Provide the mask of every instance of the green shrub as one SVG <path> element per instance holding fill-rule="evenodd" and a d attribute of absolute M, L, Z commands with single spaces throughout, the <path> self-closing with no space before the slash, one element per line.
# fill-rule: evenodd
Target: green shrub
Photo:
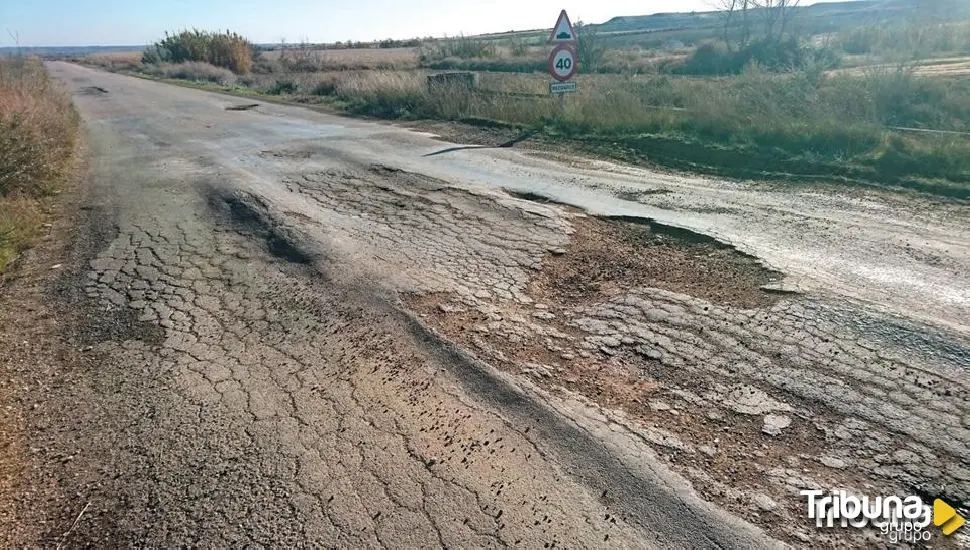
<path fill-rule="evenodd" d="M 783 40 L 761 40 L 755 41 L 738 50 L 731 50 L 722 42 L 708 42 L 700 45 L 686 62 L 674 68 L 674 72 L 682 74 L 705 75 L 720 75 L 739 74 L 749 65 L 756 64 L 767 70 L 776 72 L 804 68 L 810 65 L 815 65 L 827 69 L 837 66 L 840 60 L 836 52 L 830 48 L 817 48 L 802 46 L 794 37 Z"/>
<path fill-rule="evenodd" d="M 418 74 L 386 71 L 368 71 L 351 75 L 339 81 L 336 90 L 336 96 L 346 102 L 351 112 L 361 114 L 386 118 L 396 118 L 416 116 L 434 116 L 434 113 L 427 109 L 427 95 L 424 77 Z"/>
<path fill-rule="evenodd" d="M 158 64 L 171 62 L 172 57 L 170 51 L 163 47 L 157 44 L 148 46 L 143 52 L 142 57 L 142 63 L 149 64 Z"/>
<path fill-rule="evenodd" d="M 576 24 L 575 30 L 577 37 L 577 43 L 576 47 L 579 69 L 585 72 L 596 72 L 602 66 L 607 49 L 604 41 L 595 28 L 581 23 Z"/>
<path fill-rule="evenodd" d="M 257 74 L 271 74 L 284 72 L 284 68 L 278 60 L 274 59 L 269 59 L 260 52 L 254 58 L 251 69 L 251 72 Z"/>
<path fill-rule="evenodd" d="M 528 52 L 528 45 L 524 39 L 520 36 L 512 36 L 509 40 L 509 51 L 513 57 L 524 57 Z"/>
<path fill-rule="evenodd" d="M 313 85 L 311 92 L 313 95 L 320 96 L 331 96 L 336 94 L 338 85 L 337 79 L 329 78 L 320 81 Z"/>
<path fill-rule="evenodd" d="M 895 180 L 908 176 L 915 176 L 947 179 L 960 182 L 970 181 L 970 144 L 965 139 L 935 138 L 917 140 L 896 135 L 890 135 L 883 145 L 871 158 L 870 162 L 884 179 Z"/>
<path fill-rule="evenodd" d="M 497 57 L 498 50 L 494 42 L 461 35 L 453 39 L 444 39 L 425 44 L 421 47 L 420 56 L 422 62 L 430 62 L 450 58 L 468 59 L 475 58 L 492 58 Z"/>
<path fill-rule="evenodd" d="M 299 87 L 297 83 L 291 80 L 285 79 L 278 79 L 268 91 L 268 93 L 275 95 L 289 95 L 294 94 L 298 91 Z"/>
<path fill-rule="evenodd" d="M 840 31 L 836 36 L 835 43 L 844 52 L 857 55 L 868 54 L 885 54 L 891 57 L 916 58 L 941 53 L 970 53 L 970 24 L 966 21 L 927 24 L 898 23 L 887 26 L 868 26 L 851 28 Z"/>

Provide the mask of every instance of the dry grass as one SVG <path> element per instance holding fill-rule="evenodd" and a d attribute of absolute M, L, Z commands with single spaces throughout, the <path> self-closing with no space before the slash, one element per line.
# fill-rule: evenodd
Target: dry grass
<path fill-rule="evenodd" d="M 13 57 L 0 60 L 0 271 L 14 257 L 30 244 L 42 217 L 38 201 L 54 192 L 70 169 L 78 123 L 78 118 L 65 91 L 49 80 L 40 61 L 35 59 Z"/>
<path fill-rule="evenodd" d="M 108 70 L 133 70 L 138 68 L 141 64 L 142 52 L 133 51 L 131 52 L 118 52 L 94 54 L 88 56 L 83 60 L 87 64 L 99 67 Z"/>
<path fill-rule="evenodd" d="M 970 57 L 953 57 L 951 58 L 940 58 L 907 63 L 912 67 L 914 75 L 928 77 L 965 77 L 970 75 Z M 832 70 L 829 74 L 844 74 L 856 76 L 863 76 L 868 72 L 875 70 L 894 70 L 899 64 L 874 63 L 870 58 L 870 63 Z"/>
<path fill-rule="evenodd" d="M 44 220 L 44 216 L 37 200 L 22 196 L 17 195 L 10 197 L 0 197 L 0 274 L 7 264 L 29 246 L 32 241 L 37 237 L 40 227 Z"/>
<path fill-rule="evenodd" d="M 281 55 L 285 57 L 304 56 L 309 55 L 325 70 L 403 70 L 417 68 L 419 63 L 418 48 L 355 48 L 353 49 L 335 49 L 300 51 L 296 49 L 286 51 L 276 50 L 262 52 L 262 56 L 271 61 L 276 61 L 280 59 Z"/>
<path fill-rule="evenodd" d="M 228 86 L 235 84 L 237 77 L 231 70 L 201 62 L 185 62 L 181 63 L 146 64 L 141 67 L 142 71 L 156 77 L 177 79 L 200 82 L 210 82 Z"/>

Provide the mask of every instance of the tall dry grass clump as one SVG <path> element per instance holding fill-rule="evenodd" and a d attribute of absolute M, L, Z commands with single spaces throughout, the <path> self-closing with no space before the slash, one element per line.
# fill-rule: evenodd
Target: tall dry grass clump
<path fill-rule="evenodd" d="M 347 103 L 351 111 L 366 115 L 386 117 L 431 116 L 427 111 L 427 96 L 424 76 L 418 73 L 386 71 L 364 71 L 350 75 L 334 83 L 334 96 Z"/>
<path fill-rule="evenodd" d="M 196 62 L 206 63 L 227 69 L 238 75 L 249 73 L 252 67 L 253 49 L 249 41 L 242 36 L 229 31 L 216 33 L 196 30 L 184 30 L 176 34 L 166 34 L 164 39 L 148 47 L 143 54 L 142 61 L 148 64 Z"/>
<path fill-rule="evenodd" d="M 8 196 L 16 192 L 36 197 L 47 193 L 49 185 L 61 176 L 72 153 L 77 125 L 77 116 L 65 91 L 50 81 L 40 60 L 14 57 L 0 60 L 0 195 Z"/>
<path fill-rule="evenodd" d="M 32 58 L 10 57 L 0 59 L 0 271 L 29 244 L 40 224 L 42 213 L 37 200 L 52 193 L 69 170 L 79 121 L 66 92 L 49 80 L 40 61 Z"/>

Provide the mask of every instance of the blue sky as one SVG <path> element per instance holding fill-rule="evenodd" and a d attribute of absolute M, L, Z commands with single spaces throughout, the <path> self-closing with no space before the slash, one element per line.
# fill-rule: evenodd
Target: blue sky
<path fill-rule="evenodd" d="M 228 28 L 245 35 L 255 42 L 297 42 L 304 38 L 317 42 L 452 35 L 552 27 L 560 9 L 566 8 L 573 21 L 601 22 L 617 15 L 640 15 L 666 11 L 709 10 L 713 0 L 393 0 L 159 0 L 137 1 L 108 0 L 0 0 L 0 46 L 13 46 L 12 32 L 17 35 L 21 46 L 128 45 L 149 43 L 160 37 L 164 31 L 195 27 L 210 30 Z"/>

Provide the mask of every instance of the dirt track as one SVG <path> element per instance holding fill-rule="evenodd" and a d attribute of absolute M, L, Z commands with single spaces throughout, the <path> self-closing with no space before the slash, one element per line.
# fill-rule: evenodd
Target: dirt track
<path fill-rule="evenodd" d="M 839 195 L 664 176 L 587 160 L 570 166 L 506 150 L 457 148 L 411 131 L 278 106 L 228 112 L 237 99 L 54 63 L 51 72 L 70 86 L 88 129 L 90 179 L 70 247 L 37 252 L 65 265 L 52 283 L 30 270 L 19 290 L 36 303 L 8 299 L 3 320 L 5 371 L 0 392 L 12 432 L 7 435 L 2 544 L 285 545 L 313 542 L 330 546 L 768 546 L 819 540 L 802 516 L 797 489 L 815 486 L 944 497 L 954 505 L 970 506 L 970 418 L 966 373 L 970 365 L 970 227 L 966 205 L 855 193 Z"/>

